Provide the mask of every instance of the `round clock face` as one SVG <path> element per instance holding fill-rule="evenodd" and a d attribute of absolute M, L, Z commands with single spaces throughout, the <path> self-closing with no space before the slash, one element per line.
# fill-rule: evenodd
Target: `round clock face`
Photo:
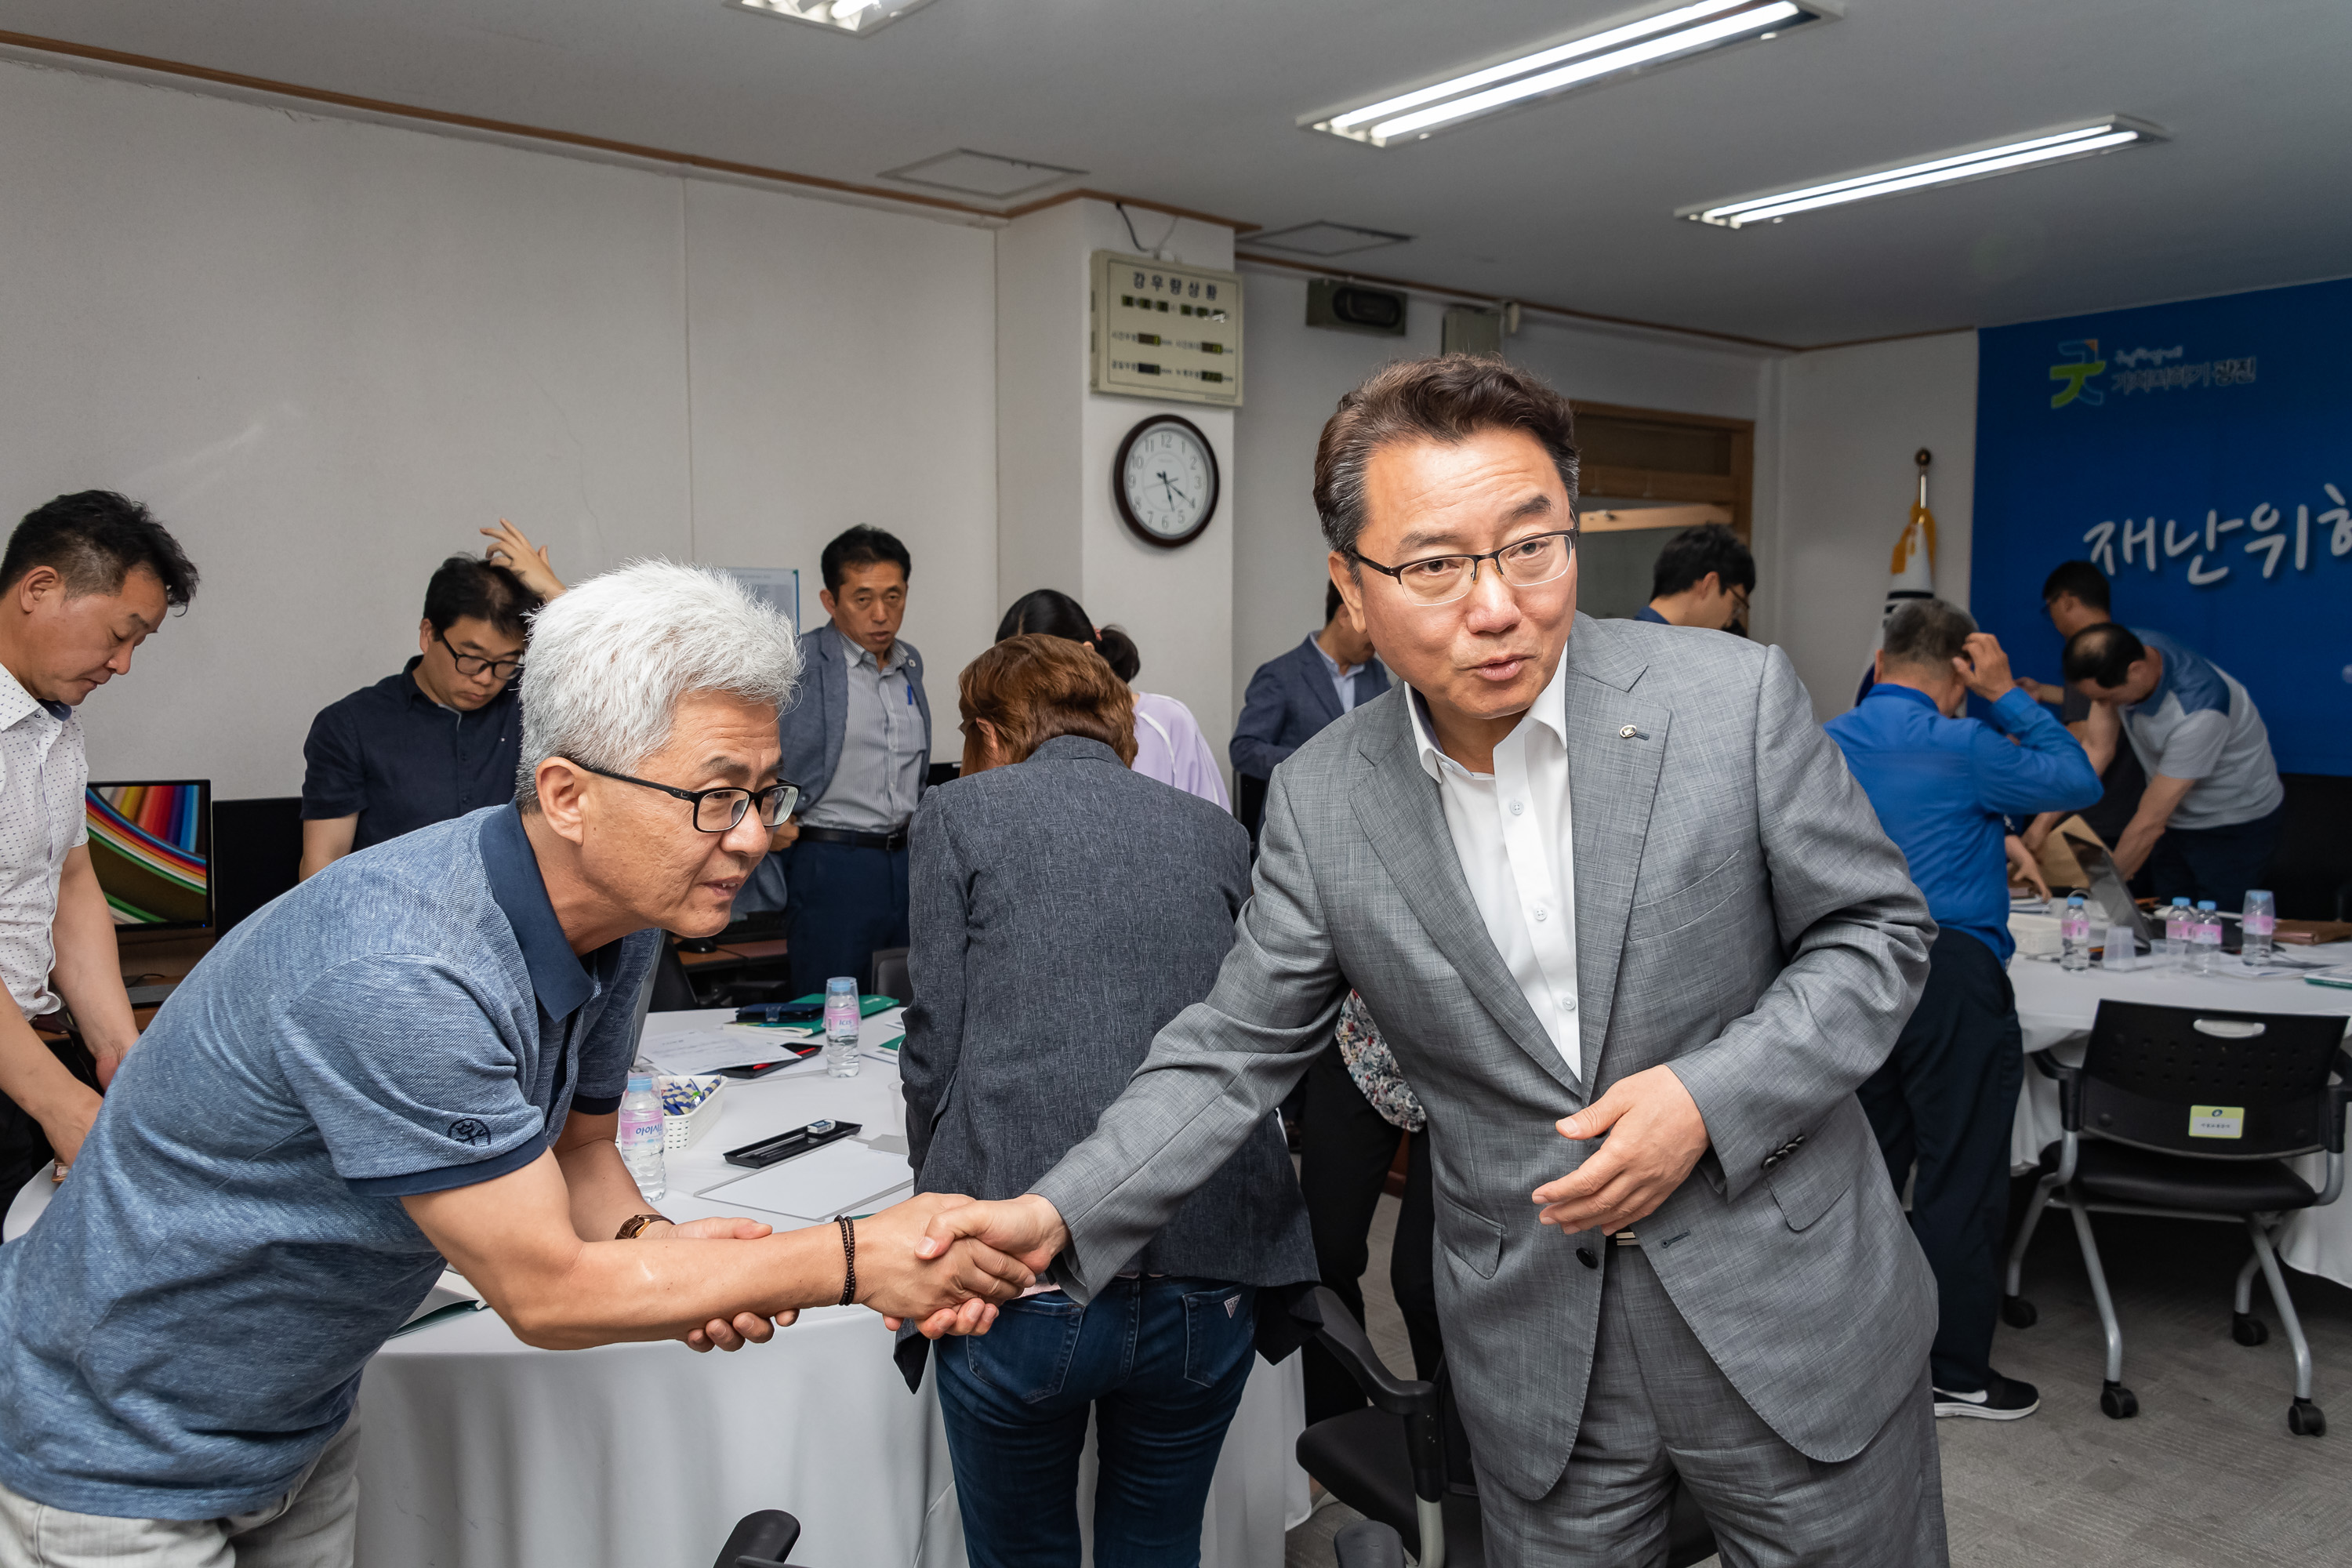
<path fill-rule="evenodd" d="M 1122 516 L 1131 529 L 1150 542 L 1171 547 L 1190 542 L 1205 528 L 1214 511 L 1219 493 L 1219 475 L 1215 457 L 1205 436 L 1189 421 L 1174 416 L 1157 416 L 1140 422 L 1124 439 L 1116 463 L 1115 488 Z"/>

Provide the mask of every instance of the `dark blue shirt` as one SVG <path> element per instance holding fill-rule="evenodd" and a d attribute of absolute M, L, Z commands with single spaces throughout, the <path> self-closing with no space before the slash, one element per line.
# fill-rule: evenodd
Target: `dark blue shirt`
<path fill-rule="evenodd" d="M 306 771 L 300 816 L 307 821 L 358 816 L 352 849 L 363 849 L 436 822 L 512 800 L 519 769 L 521 719 L 516 681 L 478 710 L 461 713 L 434 702 L 414 679 L 422 656 L 411 658 L 402 672 L 354 692 L 318 713 L 305 744 Z"/>
<path fill-rule="evenodd" d="M 365 1363 L 425 1296 L 445 1265 L 400 1198 L 490 1181 L 542 1157 L 571 1115 L 615 1110 L 635 1049 L 636 994 L 660 940 L 648 930 L 576 956 L 563 937 L 521 820 L 511 807 L 480 812 L 336 862 L 229 932 L 174 993 L 117 1075 L 72 1172 L 37 1226 L 0 1252 L 0 1482 L 54 1509 L 131 1518 L 206 1519 L 258 1509 L 286 1492 L 347 1420 Z"/>
<path fill-rule="evenodd" d="M 2103 787 L 2079 742 L 2021 689 L 2013 689 L 1990 708 L 1995 722 L 1944 717 L 1927 694 L 1907 687 L 1879 682 L 1858 706 L 1825 725 L 1874 807 L 1882 826 L 1908 859 L 1910 874 L 1939 927 L 1960 931 L 1985 943 L 2005 966 L 2015 948 L 2009 932 L 2004 816 L 2078 810 L 2098 801 Z"/>
<path fill-rule="evenodd" d="M 1650 605 L 1646 605 L 1633 616 L 1634 620 L 1664 625 L 1673 624 L 1664 616 Z"/>

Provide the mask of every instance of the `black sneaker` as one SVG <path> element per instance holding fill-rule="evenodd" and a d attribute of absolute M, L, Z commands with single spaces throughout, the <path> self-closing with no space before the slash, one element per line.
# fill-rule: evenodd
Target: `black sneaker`
<path fill-rule="evenodd" d="M 1934 1387 L 1935 1413 L 1937 1417 L 1969 1417 L 2001 1421 L 2019 1419 L 2034 1414 L 2039 1408 L 2039 1391 L 2030 1384 L 2008 1379 L 1994 1372 L 1986 1389 L 1975 1392 L 1958 1392 Z"/>

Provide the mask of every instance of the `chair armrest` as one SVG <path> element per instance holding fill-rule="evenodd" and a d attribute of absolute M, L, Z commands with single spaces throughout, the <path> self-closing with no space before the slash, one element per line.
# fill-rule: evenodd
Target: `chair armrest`
<path fill-rule="evenodd" d="M 2053 1047 L 2027 1054 L 2037 1069 L 2058 1083 L 2063 1130 L 2079 1132 L 2082 1125 L 2081 1107 L 2083 1077 L 2081 1067 L 2057 1059 Z"/>
<path fill-rule="evenodd" d="M 1322 1320 L 1315 1336 L 1327 1351 L 1340 1362 L 1373 1406 L 1393 1415 L 1434 1416 L 1437 1409 L 1436 1386 L 1429 1382 L 1398 1378 L 1386 1368 L 1360 1323 L 1330 1288 L 1318 1285 L 1312 1295 Z"/>
<path fill-rule="evenodd" d="M 2344 1154 L 2347 1106 L 2352 1106 L 2352 1054 L 2340 1047 L 2335 1054 L 2333 1064 L 2338 1081 L 2328 1088 L 2329 1107 L 2325 1131 L 2326 1150 L 2333 1155 Z"/>

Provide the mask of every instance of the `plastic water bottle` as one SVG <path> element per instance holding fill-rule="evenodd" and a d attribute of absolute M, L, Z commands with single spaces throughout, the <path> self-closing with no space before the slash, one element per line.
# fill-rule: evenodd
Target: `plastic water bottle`
<path fill-rule="evenodd" d="M 2070 972 L 2084 972 L 2089 968 L 2090 935 L 2090 920 L 2084 896 L 2079 892 L 2069 895 L 2061 918 L 2062 968 Z"/>
<path fill-rule="evenodd" d="M 2215 901 L 2206 899 L 2196 905 L 2197 918 L 2194 923 L 2195 957 L 2193 972 L 2200 974 L 2210 974 L 2218 972 L 2221 952 L 2222 932 Z"/>
<path fill-rule="evenodd" d="M 2159 969 L 2168 973 L 2183 973 L 2189 969 L 2189 954 L 2194 921 L 2194 913 L 2188 898 L 2176 896 L 2164 916 L 2165 958 Z"/>
<path fill-rule="evenodd" d="M 857 984 L 853 977 L 834 977 L 827 981 L 824 1003 L 824 1057 L 829 1077 L 848 1078 L 859 1075 L 862 1066 L 859 1055 L 860 1013 Z"/>
<path fill-rule="evenodd" d="M 2275 905 L 2273 892 L 2251 889 L 2245 895 L 2242 921 L 2242 958 L 2249 964 L 2266 962 L 2272 954 L 2275 927 Z"/>
<path fill-rule="evenodd" d="M 648 1202 L 660 1200 L 666 1194 L 663 1110 L 650 1073 L 631 1073 L 619 1110 L 617 1142 L 623 1160 L 640 1192 Z"/>

